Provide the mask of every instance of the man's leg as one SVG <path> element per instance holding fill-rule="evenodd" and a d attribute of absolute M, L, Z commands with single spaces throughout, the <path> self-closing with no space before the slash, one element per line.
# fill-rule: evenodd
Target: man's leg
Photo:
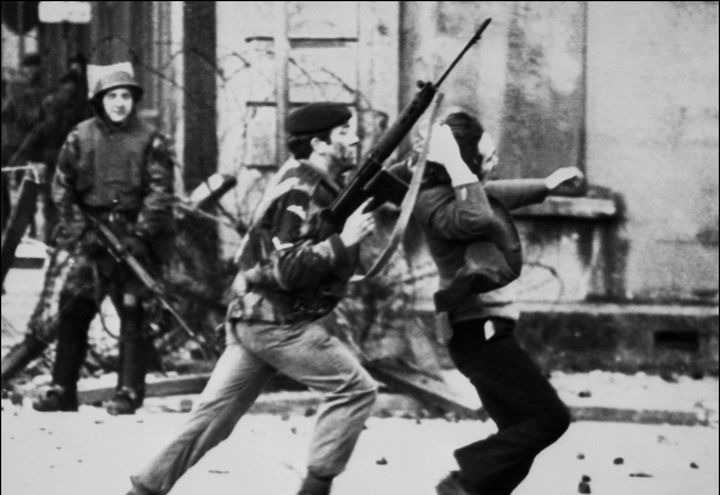
<path fill-rule="evenodd" d="M 135 475 L 130 478 L 137 488 L 135 493 L 166 494 L 183 474 L 203 457 L 205 453 L 230 435 L 237 422 L 254 402 L 268 379 L 274 374 L 274 370 L 255 356 L 240 344 L 236 342 L 228 345 L 218 361 L 196 407 L 173 440 L 161 449 L 159 453 Z"/>
<path fill-rule="evenodd" d="M 120 315 L 121 322 L 119 348 L 119 358 L 118 381 L 114 397 L 106 405 L 108 412 L 113 415 L 122 414 L 133 414 L 142 404 L 145 394 L 145 379 L 149 350 L 152 343 L 146 336 L 144 330 L 144 312 L 140 299 L 134 294 L 126 293 L 117 298 L 119 304 L 115 303 Z"/>
<path fill-rule="evenodd" d="M 72 411 L 78 409 L 77 390 L 77 382 L 79 378 L 80 369 L 85 359 L 88 345 L 88 334 L 89 326 L 96 314 L 97 307 L 94 301 L 65 291 L 60 296 L 59 300 L 60 310 L 56 354 L 52 372 L 53 382 L 51 387 L 33 403 L 33 408 L 41 412 L 62 411 Z"/>
<path fill-rule="evenodd" d="M 326 395 L 320 407 L 310 449 L 308 474 L 300 493 L 311 495 L 328 493 L 333 478 L 344 470 L 377 396 L 377 384 L 352 353 L 336 338 L 330 335 L 321 324 L 313 323 L 308 325 L 281 329 L 277 334 L 278 345 L 267 348 L 262 357 L 282 373 Z"/>
<path fill-rule="evenodd" d="M 449 348 L 451 356 L 460 371 L 470 379 L 478 392 L 483 405 L 498 427 L 498 432 L 487 438 L 458 449 L 455 456 L 460 467 L 460 475 L 467 485 L 479 493 L 500 494 L 509 494 L 526 476 L 536 455 L 559 438 L 566 430 L 570 421 L 569 411 L 534 361 L 519 345 L 513 334 L 514 322 L 495 319 L 497 332 L 489 341 L 485 341 L 480 320 L 454 325 L 454 335 Z"/>

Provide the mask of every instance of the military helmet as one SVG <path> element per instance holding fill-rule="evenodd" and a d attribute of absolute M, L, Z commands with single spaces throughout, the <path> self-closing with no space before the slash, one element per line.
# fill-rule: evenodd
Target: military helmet
<path fill-rule="evenodd" d="M 89 95 L 91 102 L 99 101 L 106 92 L 113 89 L 121 87 L 128 87 L 131 91 L 136 102 L 141 99 L 144 91 L 135 79 L 132 65 L 128 62 L 106 66 L 102 66 L 88 65 L 88 75 L 90 95 Z"/>

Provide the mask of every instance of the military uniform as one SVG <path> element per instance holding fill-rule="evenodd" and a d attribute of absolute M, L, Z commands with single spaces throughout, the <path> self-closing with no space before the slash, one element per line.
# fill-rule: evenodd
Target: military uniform
<path fill-rule="evenodd" d="M 340 190 L 332 179 L 306 162 L 290 160 L 279 172 L 255 215 L 258 219 L 245 237 L 238 261 L 240 272 L 235 282 L 235 294 L 228 313 L 230 319 L 248 322 L 289 323 L 320 318 L 332 311 L 344 294 L 347 281 L 352 274 L 357 263 L 357 249 L 346 249 L 336 234 L 322 231 L 325 225 L 320 218 L 321 209 L 327 207 Z"/>
<path fill-rule="evenodd" d="M 271 377 L 279 372 L 326 394 L 321 404 L 309 454 L 308 475 L 299 493 L 311 495 L 328 493 L 332 479 L 344 469 L 376 397 L 377 385 L 351 352 L 325 328 L 323 318 L 331 312 L 344 294 L 346 285 L 358 263 L 358 247 L 345 247 L 338 234 L 324 230 L 319 213 L 337 194 L 338 188 L 331 178 L 308 161 L 291 159 L 280 169 L 267 188 L 243 242 L 238 260 L 240 270 L 234 285 L 234 297 L 228 309 L 226 347 L 215 368 L 196 409 L 174 440 L 164 447 L 132 480 L 135 487 L 131 494 L 167 494 L 180 477 L 210 449 L 228 436 Z M 342 113 L 343 120 L 330 116 L 325 126 L 329 129 L 349 119 L 349 114 Z M 295 111 L 307 117 L 306 107 Z"/>
<path fill-rule="evenodd" d="M 58 247 L 73 253 L 73 263 L 61 292 L 57 350 L 53 371 L 53 385 L 34 406 L 39 410 L 73 410 L 77 408 L 76 385 L 87 348 L 88 328 L 105 296 L 110 296 L 118 311 L 121 320 L 120 339 L 120 367 L 115 397 L 109 404 L 109 411 L 115 413 L 131 413 L 141 405 L 144 395 L 146 365 L 150 343 L 144 335 L 143 298 L 147 297 L 146 290 L 122 263 L 113 258 L 102 244 L 86 216 L 91 215 L 108 225 L 131 252 L 152 271 L 159 267 L 159 255 L 172 232 L 173 162 L 166 140 L 155 130 L 139 120 L 134 110 L 120 125 L 110 122 L 101 109 L 97 108 L 98 116 L 80 123 L 69 135 L 61 150 L 53 183 L 53 198 L 58 209 L 59 221 L 55 236 Z M 135 80 L 122 73 L 112 73 L 99 83 L 93 101 L 97 107 L 103 94 L 116 87 L 130 87 L 136 89 L 135 102 L 138 98 Z"/>

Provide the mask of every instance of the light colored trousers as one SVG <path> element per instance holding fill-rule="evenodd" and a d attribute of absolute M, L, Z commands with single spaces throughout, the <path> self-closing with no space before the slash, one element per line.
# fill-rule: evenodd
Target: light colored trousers
<path fill-rule="evenodd" d="M 277 371 L 324 394 L 324 400 L 320 406 L 310 448 L 308 470 L 317 476 L 330 477 L 343 472 L 377 396 L 377 384 L 350 351 L 335 337 L 329 334 L 320 322 L 287 325 L 249 324 L 237 321 L 232 327 L 226 348 L 217 363 L 196 407 L 175 438 L 167 445 L 137 474 L 131 477 L 134 484 L 164 495 L 168 493 L 177 480 L 210 449 L 229 436 L 237 422 L 256 400 L 266 383 Z"/>

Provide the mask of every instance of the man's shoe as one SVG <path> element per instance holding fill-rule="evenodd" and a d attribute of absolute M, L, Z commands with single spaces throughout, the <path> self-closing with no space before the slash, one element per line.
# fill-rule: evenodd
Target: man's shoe
<path fill-rule="evenodd" d="M 38 398 L 34 400 L 32 405 L 33 409 L 40 412 L 78 411 L 78 401 L 76 393 L 68 393 L 64 387 L 57 385 L 51 385 L 44 390 Z"/>
<path fill-rule="evenodd" d="M 451 471 L 446 477 L 441 480 L 435 488 L 437 495 L 477 495 L 477 492 L 469 491 L 462 483 L 458 471 Z"/>
<path fill-rule="evenodd" d="M 139 406 L 137 395 L 130 389 L 124 388 L 116 391 L 112 399 L 105 403 L 105 407 L 108 413 L 112 415 L 125 415 L 134 414 Z"/>

